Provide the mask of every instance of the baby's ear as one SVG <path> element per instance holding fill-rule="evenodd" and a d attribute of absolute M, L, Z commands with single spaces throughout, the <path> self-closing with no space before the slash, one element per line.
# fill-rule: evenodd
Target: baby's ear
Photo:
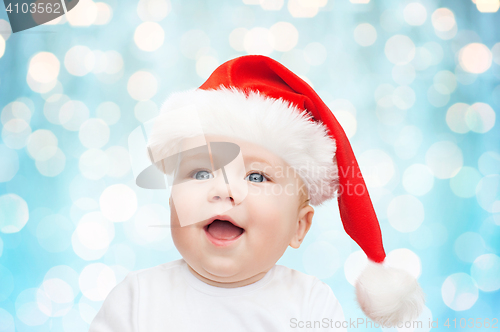
<path fill-rule="evenodd" d="M 311 226 L 314 213 L 314 209 L 311 205 L 307 205 L 300 210 L 298 216 L 296 223 L 296 229 L 291 240 L 289 244 L 292 248 L 298 249 L 299 248 Z"/>

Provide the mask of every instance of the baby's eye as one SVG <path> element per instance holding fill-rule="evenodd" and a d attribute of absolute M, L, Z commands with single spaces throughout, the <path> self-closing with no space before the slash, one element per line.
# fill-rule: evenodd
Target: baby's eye
<path fill-rule="evenodd" d="M 270 180 L 262 174 L 260 173 L 254 172 L 250 174 L 246 177 L 253 180 L 257 180 L 257 182 L 265 182 Z M 258 181 L 261 180 L 263 181 Z"/>
<path fill-rule="evenodd" d="M 193 177 L 198 180 L 206 180 L 211 178 L 208 176 L 212 175 L 212 177 L 213 177 L 212 173 L 206 170 L 199 170 L 195 172 L 194 172 L 191 177 Z M 199 175 L 201 176 L 198 176 Z"/>

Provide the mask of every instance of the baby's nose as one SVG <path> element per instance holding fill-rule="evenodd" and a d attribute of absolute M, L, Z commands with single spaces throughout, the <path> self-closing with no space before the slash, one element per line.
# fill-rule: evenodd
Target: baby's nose
<path fill-rule="evenodd" d="M 245 180 L 240 179 L 244 175 L 238 176 L 230 176 L 222 169 L 218 171 L 218 175 L 213 180 L 214 184 L 209 193 L 209 200 L 214 202 L 219 201 L 226 202 L 230 202 L 233 206 L 240 203 L 246 196 L 248 192 L 248 185 Z"/>

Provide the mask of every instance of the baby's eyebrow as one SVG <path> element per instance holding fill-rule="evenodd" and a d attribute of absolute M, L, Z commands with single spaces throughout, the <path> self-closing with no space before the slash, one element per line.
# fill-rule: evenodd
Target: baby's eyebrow
<path fill-rule="evenodd" d="M 276 164 L 271 161 L 268 161 L 268 160 L 261 157 L 255 156 L 244 156 L 245 164 L 249 164 L 255 162 L 266 164 L 272 167 L 276 166 L 274 165 Z"/>
<path fill-rule="evenodd" d="M 266 164 L 272 167 L 276 167 L 274 162 L 259 156 L 253 156 L 243 155 L 244 161 L 246 165 L 256 162 Z M 184 163 L 194 159 L 205 158 L 209 161 L 210 157 L 208 153 L 197 153 L 197 154 L 182 156 L 181 154 L 181 162 Z"/>

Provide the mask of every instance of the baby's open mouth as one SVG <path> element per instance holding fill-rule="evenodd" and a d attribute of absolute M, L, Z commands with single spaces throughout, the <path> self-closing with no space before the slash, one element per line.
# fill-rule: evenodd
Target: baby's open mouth
<path fill-rule="evenodd" d="M 230 240 L 234 239 L 239 236 L 244 232 L 244 229 L 237 226 L 228 221 L 216 219 L 210 224 L 204 227 L 206 232 L 207 232 L 214 238 L 220 240 Z"/>

